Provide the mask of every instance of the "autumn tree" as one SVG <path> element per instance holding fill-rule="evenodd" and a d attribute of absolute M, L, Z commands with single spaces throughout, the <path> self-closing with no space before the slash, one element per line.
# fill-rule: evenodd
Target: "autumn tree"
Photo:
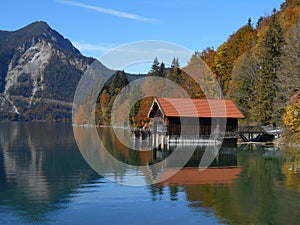
<path fill-rule="evenodd" d="M 244 55 L 239 58 L 234 67 L 232 73 L 232 80 L 230 84 L 231 88 L 228 94 L 230 99 L 232 99 L 243 113 L 248 120 L 247 122 L 253 121 L 257 120 L 252 116 L 252 113 L 256 107 L 255 103 L 256 99 L 255 90 L 257 85 L 259 66 L 255 57 L 251 53 L 249 50 Z"/>
<path fill-rule="evenodd" d="M 298 99 L 297 101 L 293 103 L 286 108 L 286 112 L 283 117 L 283 121 L 286 126 L 291 134 L 297 136 L 295 137 L 300 138 L 300 102 Z"/>
<path fill-rule="evenodd" d="M 219 47 L 215 53 L 214 62 L 210 67 L 213 68 L 213 71 L 216 77 L 219 82 L 225 96 L 230 89 L 230 85 L 231 77 L 232 70 L 237 59 L 241 56 L 247 51 L 251 49 L 255 45 L 257 38 L 257 32 L 253 27 L 249 18 L 247 25 L 244 26 L 232 35 L 231 35 L 229 39 Z"/>
<path fill-rule="evenodd" d="M 141 98 L 143 94 L 141 89 L 137 86 L 133 86 L 131 89 L 129 98 L 130 104 L 130 105 L 134 105 L 133 106 L 130 110 L 129 118 L 131 125 L 136 126 L 138 125 L 138 121 L 136 120 L 136 116 L 138 112 L 141 107 L 141 103 L 142 99 Z M 145 118 L 147 116 L 146 114 Z M 139 101 L 136 101 L 137 100 Z"/>
<path fill-rule="evenodd" d="M 210 69 L 206 64 L 201 58 L 199 52 L 195 52 L 192 56 L 187 66 L 182 69 L 182 73 L 183 81 L 182 86 L 192 98 L 205 98 L 214 99 L 214 98 L 218 99 L 220 96 L 220 92 L 221 90 L 219 85 Z"/>
<path fill-rule="evenodd" d="M 209 47 L 199 53 L 201 59 L 206 63 L 213 73 L 215 73 L 215 62 L 216 52 L 213 47 Z"/>
<path fill-rule="evenodd" d="M 115 100 L 119 93 L 123 88 L 129 84 L 129 82 L 124 71 L 117 71 L 105 84 L 97 100 L 95 108 L 96 108 L 95 113 L 95 120 L 97 124 L 104 125 L 110 125 L 111 119 L 111 111 Z M 129 96 L 118 96 L 121 98 L 126 98 Z M 122 101 L 122 99 L 119 100 Z"/>
<path fill-rule="evenodd" d="M 183 81 L 182 79 L 180 66 L 178 58 L 176 58 L 174 57 L 172 61 L 170 73 L 169 71 L 169 74 L 167 74 L 167 78 L 173 81 L 178 84 L 182 83 Z"/>

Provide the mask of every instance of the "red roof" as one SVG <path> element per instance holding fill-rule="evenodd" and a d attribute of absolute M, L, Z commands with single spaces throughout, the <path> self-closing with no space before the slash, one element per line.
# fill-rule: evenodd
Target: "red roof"
<path fill-rule="evenodd" d="M 214 118 L 244 118 L 244 116 L 231 100 L 222 100 L 200 99 L 195 99 L 173 98 L 157 98 L 156 100 L 163 114 L 168 117 L 191 117 Z"/>
<path fill-rule="evenodd" d="M 171 175 L 174 173 L 174 169 L 168 169 L 163 173 L 159 179 L 159 184 L 169 184 L 170 186 L 175 185 L 179 185 L 202 184 L 229 184 L 233 183 L 233 180 L 236 179 L 241 172 L 241 167 L 229 167 L 227 168 L 207 168 L 203 171 L 199 171 L 199 168 L 183 168 L 176 173 L 177 174 Z"/>

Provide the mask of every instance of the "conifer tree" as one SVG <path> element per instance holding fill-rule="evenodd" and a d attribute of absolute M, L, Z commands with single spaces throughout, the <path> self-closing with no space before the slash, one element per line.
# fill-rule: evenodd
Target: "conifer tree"
<path fill-rule="evenodd" d="M 275 13 L 271 18 L 270 24 L 268 29 L 265 34 L 259 46 L 257 57 L 259 67 L 257 85 L 254 94 L 256 98 L 255 104 L 252 106 L 254 115 L 257 121 L 262 124 L 267 125 L 274 125 L 278 122 L 279 118 L 277 118 L 276 109 L 274 106 L 274 100 L 278 90 L 277 85 L 278 72 L 280 63 L 280 59 L 282 52 L 282 48 L 284 44 L 283 33 L 280 25 Z"/>
<path fill-rule="evenodd" d="M 284 113 L 287 106 L 289 102 L 290 97 L 296 93 L 300 91 L 300 18 L 291 28 L 288 34 L 287 42 L 283 49 L 283 53 L 280 60 L 281 64 L 279 71 L 278 82 L 278 93 L 276 96 L 275 105 L 277 109 L 279 116 L 280 116 Z"/>
<path fill-rule="evenodd" d="M 158 76 L 160 77 L 164 77 L 165 75 L 165 64 L 162 62 L 159 67 Z"/>
<path fill-rule="evenodd" d="M 160 65 L 158 60 L 156 56 L 151 67 L 151 69 L 148 75 L 153 76 L 158 76 L 159 74 L 160 69 Z"/>

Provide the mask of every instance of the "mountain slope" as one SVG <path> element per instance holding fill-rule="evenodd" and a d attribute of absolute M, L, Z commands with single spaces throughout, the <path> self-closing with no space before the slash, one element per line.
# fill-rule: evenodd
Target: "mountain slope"
<path fill-rule="evenodd" d="M 71 116 L 71 105 L 77 84 L 86 69 L 95 59 L 82 56 L 72 43 L 50 27 L 44 22 L 35 22 L 25 27 L 14 32 L 0 31 L 0 111 L 0 119 L 33 120 L 49 120 L 53 121 L 70 120 Z M 103 71 L 108 69 L 103 66 Z"/>

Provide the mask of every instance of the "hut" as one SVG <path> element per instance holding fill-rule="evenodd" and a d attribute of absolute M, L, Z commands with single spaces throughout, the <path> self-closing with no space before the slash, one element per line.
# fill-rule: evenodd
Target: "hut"
<path fill-rule="evenodd" d="M 244 116 L 231 100 L 194 99 L 174 98 L 155 98 L 148 114 L 148 118 L 152 118 L 152 133 L 162 133 L 171 137 L 182 135 L 183 132 L 185 135 L 210 136 L 212 132 L 216 132 L 216 128 L 224 131 L 227 133 L 231 133 L 237 131 L 238 127 L 238 120 L 244 118 Z"/>

